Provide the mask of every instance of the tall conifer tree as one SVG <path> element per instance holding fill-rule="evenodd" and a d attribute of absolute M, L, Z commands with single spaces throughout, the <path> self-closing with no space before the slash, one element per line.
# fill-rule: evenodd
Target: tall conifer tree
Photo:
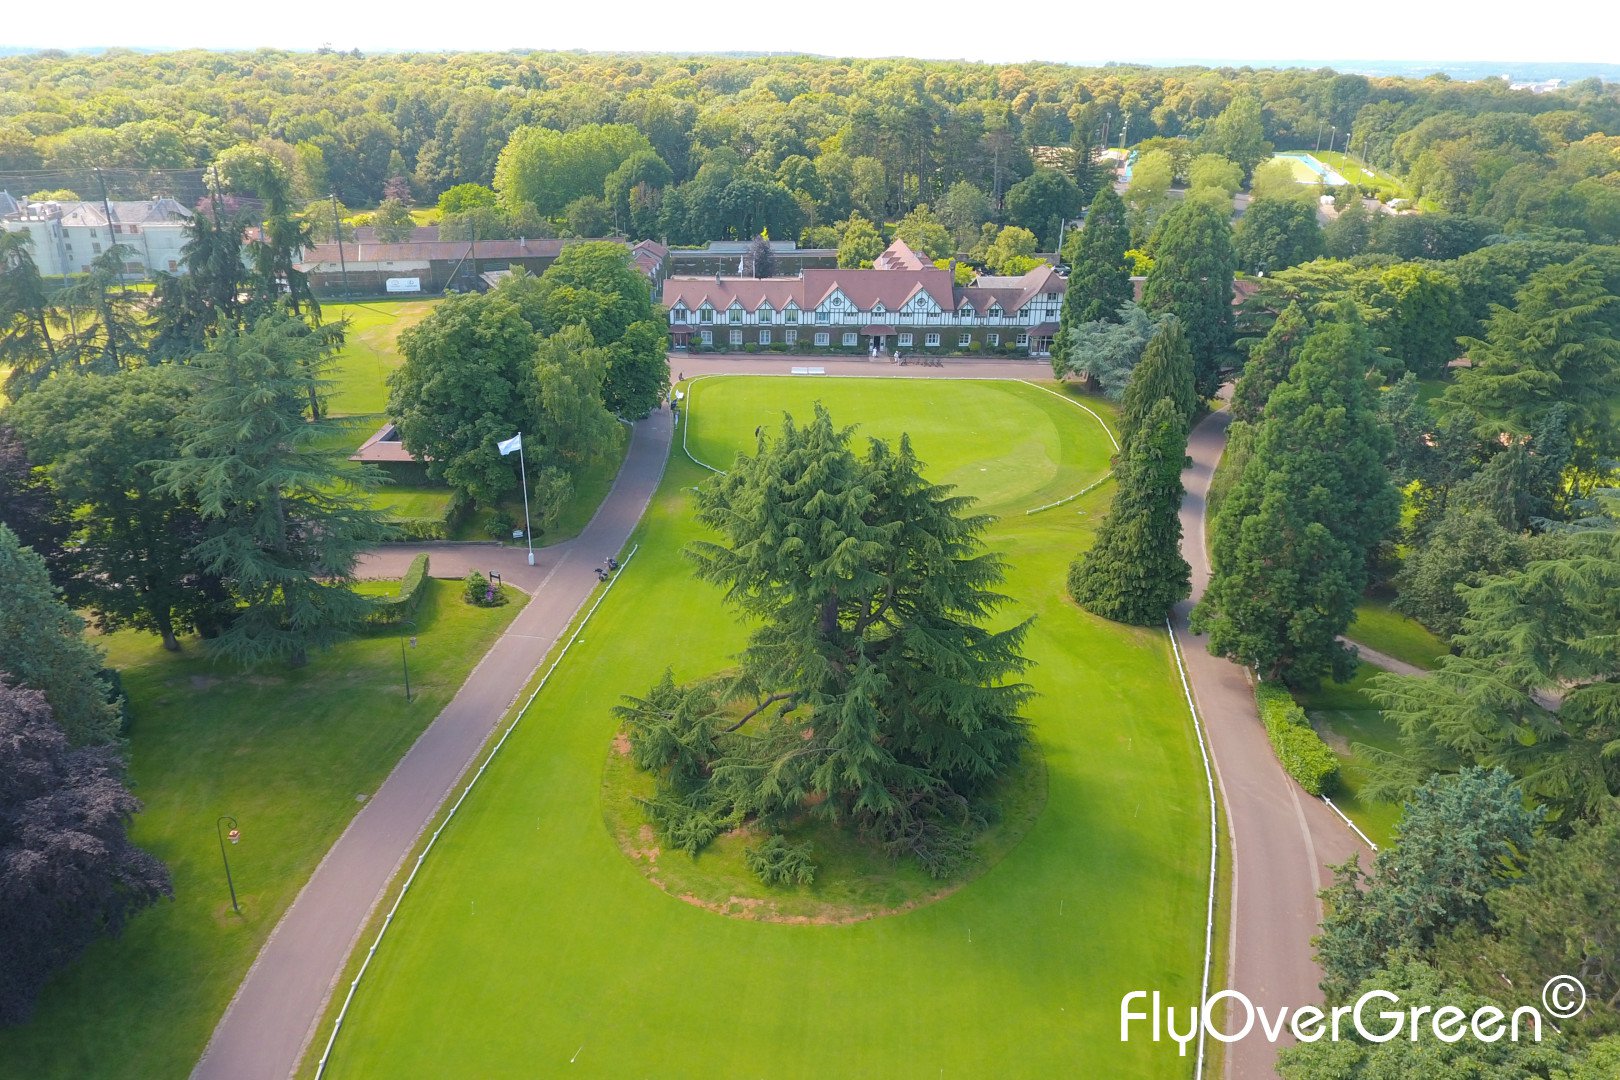
<path fill-rule="evenodd" d="M 194 552 L 206 570 L 221 577 L 245 607 L 215 644 L 227 657 L 251 664 L 275 659 L 304 664 L 311 649 L 327 648 L 355 627 L 370 610 L 370 602 L 350 589 L 359 552 L 388 532 L 379 513 L 366 507 L 352 492 L 377 481 L 375 471 L 350 467 L 339 454 L 310 447 L 324 427 L 303 417 L 311 396 L 321 389 L 321 370 L 330 365 L 330 340 L 291 315 L 273 314 L 261 318 L 249 331 L 224 331 L 192 364 L 194 386 L 180 423 L 187 436 L 179 458 L 157 472 L 164 491 L 194 499 L 211 532 Z"/>
<path fill-rule="evenodd" d="M 1153 253 L 1155 261 L 1144 285 L 1142 304 L 1151 312 L 1171 312 L 1183 321 L 1194 360 L 1197 385 L 1201 396 L 1212 397 L 1217 390 L 1221 357 L 1231 343 L 1233 323 L 1232 302 L 1235 261 L 1228 215 L 1204 200 L 1188 199 L 1167 214 L 1159 228 Z"/>
<path fill-rule="evenodd" d="M 1216 519 L 1211 546 L 1212 580 L 1194 615 L 1193 628 L 1210 634 L 1210 651 L 1258 668 L 1262 677 L 1313 686 L 1323 675 L 1348 676 L 1352 661 L 1335 640 L 1348 626 L 1367 580 L 1368 556 L 1398 520 L 1399 500 L 1384 466 L 1392 438 L 1371 407 L 1364 377 L 1373 355 L 1364 329 L 1352 318 L 1318 327 L 1306 341 L 1289 377 L 1272 395 L 1263 414 L 1253 454 Z"/>
<path fill-rule="evenodd" d="M 1145 349 L 1141 360 L 1133 370 L 1122 399 L 1119 417 L 1121 452 L 1128 456 L 1132 442 L 1139 431 L 1144 428 L 1148 415 L 1161 399 L 1169 399 L 1189 429 L 1199 402 L 1194 382 L 1193 359 L 1179 320 L 1172 316 L 1166 318 Z"/>
<path fill-rule="evenodd" d="M 1178 515 L 1183 491 L 1180 477 L 1186 449 L 1187 424 L 1178 406 L 1168 398 L 1160 398 L 1149 411 L 1117 475 L 1118 488 L 1093 548 L 1073 563 L 1069 577 L 1069 592 L 1084 608 L 1111 620 L 1137 625 L 1160 625 L 1174 605 L 1190 593 L 1190 569 L 1180 550 L 1182 532 Z"/>
<path fill-rule="evenodd" d="M 1104 184 L 1096 194 L 1073 249 L 1070 274 L 1060 315 L 1059 330 L 1053 346 L 1055 362 L 1067 357 L 1074 328 L 1086 322 L 1119 320 L 1119 309 L 1133 298 L 1130 261 L 1125 254 L 1129 246 L 1129 230 L 1125 206 L 1110 184 Z"/>

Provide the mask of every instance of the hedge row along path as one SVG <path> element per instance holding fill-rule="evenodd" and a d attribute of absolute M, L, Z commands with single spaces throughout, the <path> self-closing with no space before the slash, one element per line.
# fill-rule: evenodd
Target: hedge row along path
<path fill-rule="evenodd" d="M 340 837 L 271 935 L 220 1022 L 193 1074 L 194 1080 L 280 1080 L 296 1070 L 357 937 L 417 838 L 474 760 L 474 756 L 598 583 L 592 569 L 622 548 L 650 501 L 671 446 L 673 427 L 668 410 L 635 424 L 627 460 L 592 522 L 577 539 L 536 552 L 537 566 L 528 567 L 523 549 L 485 545 L 434 544 L 391 547 L 368 556 L 360 572 L 376 576 L 402 573 L 416 553 L 430 552 L 434 576 L 458 577 L 470 570 L 499 571 L 504 580 L 535 597 Z M 1200 713 L 1205 720 L 1226 809 L 1233 874 L 1228 985 L 1270 1011 L 1316 1002 L 1320 975 L 1308 944 L 1321 914 L 1315 892 L 1329 882 L 1325 867 L 1363 849 L 1325 805 L 1302 795 L 1271 755 L 1244 669 L 1208 654 L 1204 641 L 1186 629 L 1191 601 L 1178 607 L 1173 620 Z M 1052 375 L 1046 363 L 1016 360 L 947 361 L 941 369 L 858 359 L 765 358 L 671 354 L 672 374 L 785 374 L 791 366 L 816 366 L 828 375 L 1046 380 Z M 1196 599 L 1209 580 L 1202 514 L 1209 482 L 1225 443 L 1227 413 L 1207 417 L 1192 433 L 1182 518 Z M 1227 1074 L 1239 1080 L 1274 1076 L 1275 1046 L 1253 1036 L 1227 1048 Z"/>

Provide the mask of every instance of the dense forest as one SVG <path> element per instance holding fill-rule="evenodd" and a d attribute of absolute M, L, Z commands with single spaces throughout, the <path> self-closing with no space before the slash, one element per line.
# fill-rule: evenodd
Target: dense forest
<path fill-rule="evenodd" d="M 1343 148 L 1408 179 L 1414 195 L 1439 209 L 1481 217 L 1505 230 L 1535 226 L 1571 230 L 1592 243 L 1620 240 L 1620 167 L 1616 161 L 1620 90 L 1593 78 L 1554 94 L 1512 90 L 1503 80 L 1373 79 L 1330 71 L 1017 65 L 798 57 L 691 57 L 589 54 L 140 53 L 116 51 L 96 56 L 43 53 L 0 59 L 0 185 L 20 194 L 90 186 L 94 168 L 131 198 L 162 190 L 200 196 L 200 172 L 238 144 L 255 143 L 284 161 L 303 200 L 336 195 L 350 207 L 373 207 L 391 191 L 428 204 L 459 184 L 494 186 L 511 214 L 528 205 L 556 224 L 576 199 L 575 219 L 684 243 L 765 232 L 784 239 L 858 215 L 891 223 L 924 203 L 964 240 L 974 219 L 1013 220 L 1009 192 L 1042 165 L 1060 165 L 1079 188 L 1057 196 L 1077 211 L 1093 192 L 1092 155 L 1101 146 L 1179 139 L 1242 161 L 1229 123 L 1258 105 L 1259 138 L 1278 148 Z"/>

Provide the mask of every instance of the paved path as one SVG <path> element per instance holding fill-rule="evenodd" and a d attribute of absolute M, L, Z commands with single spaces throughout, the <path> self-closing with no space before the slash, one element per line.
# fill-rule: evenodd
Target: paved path
<path fill-rule="evenodd" d="M 505 579 L 534 596 L 451 701 L 416 742 L 330 850 L 267 941 L 220 1022 L 193 1076 L 197 1080 L 282 1080 L 295 1069 L 364 924 L 415 841 L 550 648 L 597 585 L 593 567 L 622 548 L 649 503 L 668 456 L 673 424 L 666 410 L 635 425 L 626 461 L 596 516 L 576 540 L 537 552 L 537 567 L 528 567 L 524 550 L 487 545 L 428 545 L 434 573 L 500 569 Z M 400 573 L 418 548 L 399 547 L 369 558 L 361 572 Z"/>
<path fill-rule="evenodd" d="M 1356 649 L 1360 660 L 1392 673 L 1409 676 L 1428 676 L 1430 671 L 1373 649 L 1342 635 L 1339 639 L 1341 643 Z"/>
<path fill-rule="evenodd" d="M 1182 502 L 1183 552 L 1192 569 L 1193 597 L 1176 608 L 1173 618 L 1197 706 L 1204 721 L 1227 816 L 1227 857 L 1232 870 L 1227 987 L 1240 991 L 1274 1017 L 1281 1006 L 1292 1008 L 1320 1002 L 1320 972 L 1310 942 L 1322 914 L 1315 892 L 1330 883 L 1325 867 L 1366 849 L 1323 802 L 1306 794 L 1278 765 L 1257 715 L 1248 671 L 1209 653 L 1205 636 L 1191 634 L 1186 617 L 1209 581 L 1204 515 L 1208 486 L 1225 445 L 1230 413 L 1220 411 L 1207 417 L 1191 433 L 1188 450 L 1193 463 L 1182 475 L 1187 494 Z M 1248 1037 L 1226 1047 L 1226 1073 L 1236 1080 L 1260 1080 L 1274 1076 L 1276 1047 L 1261 1036 L 1258 1025 Z"/>

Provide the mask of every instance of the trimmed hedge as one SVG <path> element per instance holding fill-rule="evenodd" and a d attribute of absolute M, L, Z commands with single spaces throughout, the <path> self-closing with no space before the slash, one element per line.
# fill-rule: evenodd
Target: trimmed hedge
<path fill-rule="evenodd" d="M 429 558 L 426 553 L 421 553 L 414 558 L 401 583 L 400 593 L 396 596 L 377 599 L 368 621 L 378 625 L 392 625 L 414 618 L 424 590 L 423 586 L 428 576 Z"/>
<path fill-rule="evenodd" d="M 1311 727 L 1304 712 L 1284 687 L 1270 683 L 1258 683 L 1255 688 L 1257 706 L 1275 754 L 1286 771 L 1311 795 L 1321 795 L 1335 788 L 1339 771 L 1339 758 Z"/>

